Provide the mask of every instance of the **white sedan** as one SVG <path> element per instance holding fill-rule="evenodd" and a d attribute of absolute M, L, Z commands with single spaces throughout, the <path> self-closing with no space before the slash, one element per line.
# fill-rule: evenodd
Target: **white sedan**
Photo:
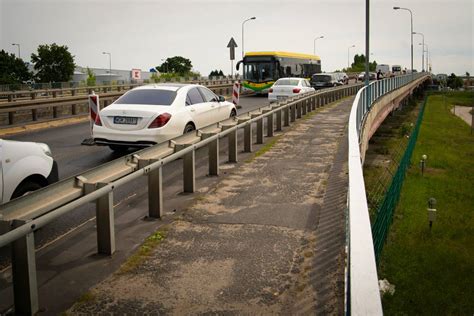
<path fill-rule="evenodd" d="M 0 139 L 0 204 L 27 194 L 57 181 L 58 181 L 58 168 L 57 164 L 52 157 L 51 151 L 48 145 L 41 143 L 13 141 Z"/>
<path fill-rule="evenodd" d="M 271 102 L 282 100 L 300 93 L 304 93 L 312 91 L 316 91 L 311 86 L 308 80 L 303 78 L 279 78 L 269 90 L 268 96 L 268 100 Z"/>
<path fill-rule="evenodd" d="M 237 114 L 234 103 L 225 101 L 224 96 L 218 96 L 204 86 L 187 84 L 156 84 L 138 87 L 127 92 L 113 103 L 100 111 L 96 119 L 92 132 L 94 140 L 97 145 L 108 145 L 113 151 L 122 151 L 132 147 L 144 147 L 167 141 L 178 136 L 196 129 L 200 129 L 217 122 L 224 120 Z"/>

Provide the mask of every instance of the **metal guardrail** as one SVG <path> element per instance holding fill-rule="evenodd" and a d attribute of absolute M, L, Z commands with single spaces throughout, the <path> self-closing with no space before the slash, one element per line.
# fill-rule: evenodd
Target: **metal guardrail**
<path fill-rule="evenodd" d="M 90 88 L 86 88 L 87 92 L 86 94 L 78 95 L 74 95 L 63 97 L 43 98 L 0 103 L 0 113 L 8 113 L 8 125 L 4 126 L 15 125 L 15 115 L 17 111 L 23 111 L 27 110 L 31 111 L 30 122 L 37 122 L 39 117 L 39 110 L 44 109 L 52 108 L 51 119 L 56 119 L 62 117 L 66 117 L 60 113 L 59 107 L 68 106 L 72 107 L 67 111 L 72 116 L 84 114 L 88 113 L 87 103 L 88 101 L 88 94 L 94 90 Z M 115 86 L 118 91 L 108 91 L 112 86 L 97 87 L 100 88 L 104 88 L 103 93 L 99 94 L 102 104 L 101 108 L 106 106 L 127 91 L 139 85 L 126 85 L 124 86 Z M 217 94 L 223 94 L 230 95 L 232 91 L 233 82 L 222 84 L 215 84 L 209 85 L 210 82 L 201 82 L 209 84 L 206 86 Z M 81 111 L 81 107 L 86 110 Z"/>
<path fill-rule="evenodd" d="M 349 247 L 348 284 L 346 302 L 346 309 L 348 314 L 359 315 L 383 315 L 379 288 L 373 242 L 364 181 L 360 147 L 360 142 L 364 127 L 365 120 L 372 107 L 373 103 L 385 95 L 427 75 L 426 73 L 418 73 L 385 79 L 370 83 L 370 85 L 359 90 L 354 101 L 350 114 L 348 131 L 349 151 L 348 157 L 349 177 L 348 212 L 349 216 L 348 225 L 349 236 L 348 241 Z"/>
<path fill-rule="evenodd" d="M 21 84 L 12 84 L 0 85 L 0 98 L 11 94 L 28 94 L 31 92 L 42 92 L 66 90 L 78 88 L 79 89 L 85 89 L 90 88 L 83 82 L 74 81 L 76 82 L 59 82 L 43 83 Z M 217 84 L 225 83 L 231 81 L 239 80 L 239 76 L 233 76 L 236 78 L 217 76 L 219 77 L 212 77 L 208 78 L 200 77 L 187 77 L 165 78 L 158 78 L 156 82 L 152 79 L 145 79 L 132 81 L 118 80 L 112 80 L 117 84 L 106 83 L 94 86 L 92 88 L 111 86 L 112 87 L 119 85 L 126 86 L 137 84 L 160 83 L 175 82 L 198 83 L 213 82 Z"/>
<path fill-rule="evenodd" d="M 162 166 L 179 158 L 183 158 L 183 192 L 195 192 L 195 153 L 198 148 L 208 147 L 209 175 L 219 175 L 219 145 L 221 139 L 226 138 L 229 144 L 228 155 L 229 162 L 237 162 L 238 129 L 243 129 L 244 152 L 251 152 L 253 143 L 253 125 L 256 125 L 256 135 L 257 143 L 264 143 L 264 118 L 267 122 L 266 137 L 272 137 L 275 130 L 279 131 L 307 113 L 319 107 L 347 96 L 355 94 L 362 85 L 353 85 L 320 91 L 298 96 L 269 106 L 265 106 L 241 116 L 225 120 L 202 129 L 176 138 L 168 142 L 144 149 L 112 161 L 88 171 L 78 176 L 72 177 L 0 206 L 0 248 L 11 243 L 15 308 L 17 313 L 32 314 L 38 310 L 34 240 L 34 231 L 44 226 L 53 220 L 89 202 L 96 202 L 97 241 L 98 253 L 111 255 L 115 252 L 115 245 L 113 192 L 118 187 L 126 184 L 133 180 L 144 176 L 148 177 L 148 207 L 149 217 L 160 218 L 163 211 L 163 199 Z"/>

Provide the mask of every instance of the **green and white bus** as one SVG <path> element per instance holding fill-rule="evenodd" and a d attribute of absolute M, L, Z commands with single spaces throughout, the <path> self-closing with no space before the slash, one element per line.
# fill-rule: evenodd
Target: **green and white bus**
<path fill-rule="evenodd" d="M 261 94 L 266 94 L 275 81 L 280 78 L 287 77 L 296 77 L 309 78 L 316 73 L 321 73 L 321 60 L 319 56 L 314 55 L 274 51 L 274 52 L 269 51 L 265 52 L 249 52 L 245 54 L 244 59 L 237 64 L 237 71 L 241 63 L 243 63 L 243 77 L 242 86 L 244 91 L 249 90 Z"/>

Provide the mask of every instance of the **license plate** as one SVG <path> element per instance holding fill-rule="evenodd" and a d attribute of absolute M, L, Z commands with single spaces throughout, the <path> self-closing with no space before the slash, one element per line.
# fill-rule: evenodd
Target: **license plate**
<path fill-rule="evenodd" d="M 114 119 L 114 124 L 120 124 L 133 125 L 137 125 L 137 117 L 131 117 L 119 116 L 115 116 Z"/>
<path fill-rule="evenodd" d="M 287 96 L 277 96 L 277 100 L 282 100 L 287 98 Z"/>

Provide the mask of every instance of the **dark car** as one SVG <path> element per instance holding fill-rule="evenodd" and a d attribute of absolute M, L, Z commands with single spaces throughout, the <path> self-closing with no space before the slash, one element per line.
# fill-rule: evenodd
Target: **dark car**
<path fill-rule="evenodd" d="M 314 74 L 311 78 L 310 83 L 313 88 L 318 89 L 330 87 L 334 87 L 342 84 L 339 80 L 335 74 L 329 73 L 323 73 L 319 74 Z"/>
<path fill-rule="evenodd" d="M 369 72 L 369 81 L 374 80 L 378 79 L 377 78 L 377 74 L 374 72 Z M 359 81 L 365 81 L 365 72 L 363 73 L 361 73 L 358 78 Z"/>

